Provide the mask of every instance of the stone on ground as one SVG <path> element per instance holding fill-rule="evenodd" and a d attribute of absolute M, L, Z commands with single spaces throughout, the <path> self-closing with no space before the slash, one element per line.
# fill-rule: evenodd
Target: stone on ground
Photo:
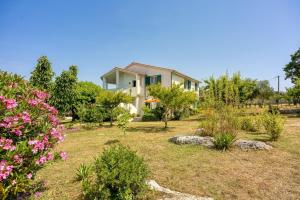
<path fill-rule="evenodd" d="M 207 197 L 200 197 L 184 193 L 176 192 L 178 191 L 173 191 L 167 188 L 161 186 L 154 180 L 150 180 L 146 182 L 148 183 L 147 184 L 150 188 L 150 189 L 164 193 L 168 195 L 168 197 L 165 197 L 161 200 L 213 200 L 213 198 Z"/>
<path fill-rule="evenodd" d="M 247 140 L 240 139 L 236 141 L 235 140 L 234 145 L 242 149 L 243 150 L 252 150 L 250 149 L 259 150 L 268 150 L 272 149 L 272 146 L 269 145 L 264 142 L 259 141 Z"/>
<path fill-rule="evenodd" d="M 176 144 L 197 144 L 209 147 L 213 147 L 214 146 L 213 142 L 212 137 L 207 137 L 209 136 L 204 137 L 198 136 L 176 136 L 171 138 L 168 140 Z"/>

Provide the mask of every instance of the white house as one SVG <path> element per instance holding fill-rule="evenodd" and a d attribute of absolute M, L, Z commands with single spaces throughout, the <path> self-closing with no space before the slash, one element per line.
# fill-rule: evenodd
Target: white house
<path fill-rule="evenodd" d="M 124 68 L 115 67 L 113 69 L 101 76 L 101 79 L 103 83 L 103 88 L 109 90 L 116 90 L 125 92 L 129 94 L 135 98 L 131 105 L 127 105 L 130 112 L 135 114 L 142 115 L 142 106 L 147 102 L 151 101 L 151 97 L 147 95 L 146 87 L 151 84 L 160 83 L 166 87 L 171 87 L 172 84 L 182 84 L 185 90 L 195 91 L 198 95 L 199 87 L 199 81 L 188 76 L 173 69 L 172 69 L 133 62 Z"/>

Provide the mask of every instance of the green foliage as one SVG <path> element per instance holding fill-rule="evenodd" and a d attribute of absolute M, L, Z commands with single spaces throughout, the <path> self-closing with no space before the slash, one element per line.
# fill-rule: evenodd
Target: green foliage
<path fill-rule="evenodd" d="M 151 109 L 145 106 L 142 109 L 144 114 L 143 115 L 142 120 L 145 121 L 161 121 L 163 119 L 164 111 L 162 107 L 158 105 L 157 106 L 157 107 L 153 109 Z"/>
<path fill-rule="evenodd" d="M 39 58 L 37 62 L 38 62 L 34 70 L 34 71 L 31 72 L 30 83 L 33 86 L 45 91 L 50 91 L 53 84 L 52 81 L 54 74 L 54 73 L 52 70 L 51 64 L 46 56 L 43 56 Z"/>
<path fill-rule="evenodd" d="M 99 96 L 103 90 L 101 87 L 91 82 L 83 81 L 79 81 L 76 87 L 77 97 L 77 104 L 94 104 L 96 101 L 97 96 Z"/>
<path fill-rule="evenodd" d="M 126 133 L 126 129 L 128 128 L 129 122 L 132 117 L 129 112 L 125 112 L 121 114 L 117 117 L 117 124 L 118 128 L 120 128 L 123 132 L 125 136 Z"/>
<path fill-rule="evenodd" d="M 54 86 L 52 93 L 51 104 L 55 106 L 63 115 L 72 112 L 72 116 L 74 121 L 75 108 L 77 99 L 77 94 L 76 90 L 77 84 L 77 67 L 75 66 L 70 66 L 69 70 L 67 71 L 63 71 L 60 76 L 56 77 L 55 83 Z"/>
<path fill-rule="evenodd" d="M 195 92 L 188 91 L 184 91 L 184 89 L 179 85 L 173 84 L 172 87 L 164 87 L 160 84 L 156 84 L 148 86 L 149 95 L 155 98 L 160 100 L 160 106 L 163 108 L 164 112 L 164 116 L 165 128 L 167 128 L 167 124 L 169 116 L 170 115 L 172 110 L 175 111 L 181 110 L 185 108 L 187 108 L 191 106 L 197 101 L 197 97 Z"/>
<path fill-rule="evenodd" d="M 227 105 L 238 105 L 254 98 L 256 94 L 256 92 L 255 88 L 256 82 L 255 80 L 247 79 L 242 79 L 239 73 L 237 73 L 230 77 L 226 74 L 221 76 L 217 79 L 213 77 L 205 81 L 206 84 L 204 88 L 204 93 L 205 97 L 217 102 L 222 102 Z"/>
<path fill-rule="evenodd" d="M 273 88 L 270 86 L 269 81 L 265 80 L 261 81 L 258 81 L 257 84 L 258 98 L 260 98 L 262 100 L 262 104 L 264 104 L 264 101 L 270 99 L 270 98 L 274 93 Z"/>
<path fill-rule="evenodd" d="M 111 125 L 113 124 L 113 120 L 116 115 L 115 113 L 117 109 L 120 105 L 121 103 L 126 104 L 127 104 L 132 102 L 132 98 L 131 96 L 127 94 L 122 92 L 104 91 L 97 97 L 97 103 L 101 104 L 106 111 L 110 119 L 110 123 Z"/>
<path fill-rule="evenodd" d="M 148 175 L 148 169 L 144 162 L 144 160 L 136 155 L 136 153 L 132 151 L 128 148 L 120 145 L 116 145 L 111 147 L 103 152 L 95 161 L 95 165 L 94 170 L 95 174 L 94 178 L 88 175 L 81 176 L 83 181 L 81 181 L 83 192 L 85 199 L 101 199 L 105 200 L 107 199 L 118 200 L 122 199 L 127 200 L 138 199 L 142 197 L 146 188 L 146 179 Z"/>
<path fill-rule="evenodd" d="M 300 79 L 299 77 L 296 81 L 295 79 L 294 86 L 292 87 L 287 89 L 287 94 L 288 96 L 295 104 L 300 102 Z"/>
<path fill-rule="evenodd" d="M 285 74 L 287 80 L 289 77 L 294 84 L 299 77 L 300 79 L 300 48 L 292 55 L 291 56 L 291 60 L 284 68 L 284 70 Z"/>
<path fill-rule="evenodd" d="M 224 132 L 222 133 L 218 133 L 214 135 L 214 139 L 213 142 L 216 149 L 225 151 L 225 150 L 229 149 L 232 144 L 234 143 L 236 136 L 235 134 L 231 133 Z"/>
<path fill-rule="evenodd" d="M 255 116 L 244 116 L 240 118 L 240 123 L 241 129 L 246 131 L 255 132 L 259 131 L 261 129 L 262 123 L 261 116 L 259 115 Z"/>
<path fill-rule="evenodd" d="M 280 115 L 280 114 L 272 112 L 273 113 L 266 113 L 264 114 L 262 119 L 263 125 L 267 133 L 268 134 L 270 135 L 270 139 L 273 141 L 275 141 L 279 139 L 281 132 L 282 134 L 284 124 L 284 120 Z"/>
<path fill-rule="evenodd" d="M 76 171 L 76 176 L 75 178 L 77 181 L 81 181 L 89 178 L 89 176 L 91 176 L 92 169 L 91 166 L 87 165 L 82 163 L 78 169 Z"/>
<path fill-rule="evenodd" d="M 82 104 L 84 105 L 80 105 L 77 109 L 77 113 L 81 122 L 94 123 L 102 123 L 103 121 L 104 116 L 104 112 L 102 108 L 98 105 L 94 104 L 86 104 L 88 105 Z"/>

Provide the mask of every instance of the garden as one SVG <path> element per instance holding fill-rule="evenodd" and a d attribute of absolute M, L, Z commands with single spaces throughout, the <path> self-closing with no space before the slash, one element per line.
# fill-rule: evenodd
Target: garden
<path fill-rule="evenodd" d="M 92 82 L 79 81 L 77 77 L 78 67 L 73 65 L 54 78 L 51 64 L 46 56 L 41 56 L 28 81 L 18 75 L 0 71 L 0 134 L 0 199 L 159 199 L 192 199 L 247 199 L 297 199 L 300 194 L 300 134 L 299 105 L 300 78 L 288 73 L 294 67 L 299 67 L 293 56 L 291 62 L 284 68 L 288 78 L 292 79 L 294 85 L 283 93 L 275 92 L 268 82 L 243 77 L 238 73 L 231 76 L 227 74 L 217 78 L 211 77 L 205 81 L 198 94 L 186 91 L 179 84 L 166 88 L 158 84 L 151 85 L 147 88 L 151 97 L 161 100 L 155 109 L 144 108 L 143 122 L 132 122 L 134 116 L 121 105 L 132 102 L 132 97 L 122 92 L 107 91 Z M 154 181 L 165 189 L 159 190 L 153 185 Z M 292 111 L 287 114 L 282 114 L 288 109 Z"/>

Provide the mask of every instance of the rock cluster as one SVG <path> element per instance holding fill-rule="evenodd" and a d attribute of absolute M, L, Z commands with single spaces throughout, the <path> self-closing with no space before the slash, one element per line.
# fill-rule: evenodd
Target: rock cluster
<path fill-rule="evenodd" d="M 204 137 L 198 136 L 176 136 L 169 139 L 169 141 L 177 144 L 196 144 L 205 146 L 210 148 L 214 146 L 213 142 L 213 138 L 208 136 Z M 247 140 L 239 139 L 233 143 L 233 145 L 238 147 L 243 150 L 268 150 L 272 149 L 272 146 L 269 145 L 264 142 L 259 141 Z"/>
<path fill-rule="evenodd" d="M 151 188 L 150 189 L 164 193 L 168 195 L 168 197 L 164 197 L 163 200 L 213 200 L 213 198 L 207 197 L 199 197 L 192 195 L 184 193 L 176 192 L 178 191 L 173 191 L 167 188 L 161 186 L 154 180 L 151 180 L 147 181 L 147 185 Z"/>
<path fill-rule="evenodd" d="M 209 147 L 213 147 L 214 146 L 212 137 L 208 137 L 194 136 L 177 136 L 170 138 L 169 141 L 174 143 L 177 144 L 197 144 Z"/>

